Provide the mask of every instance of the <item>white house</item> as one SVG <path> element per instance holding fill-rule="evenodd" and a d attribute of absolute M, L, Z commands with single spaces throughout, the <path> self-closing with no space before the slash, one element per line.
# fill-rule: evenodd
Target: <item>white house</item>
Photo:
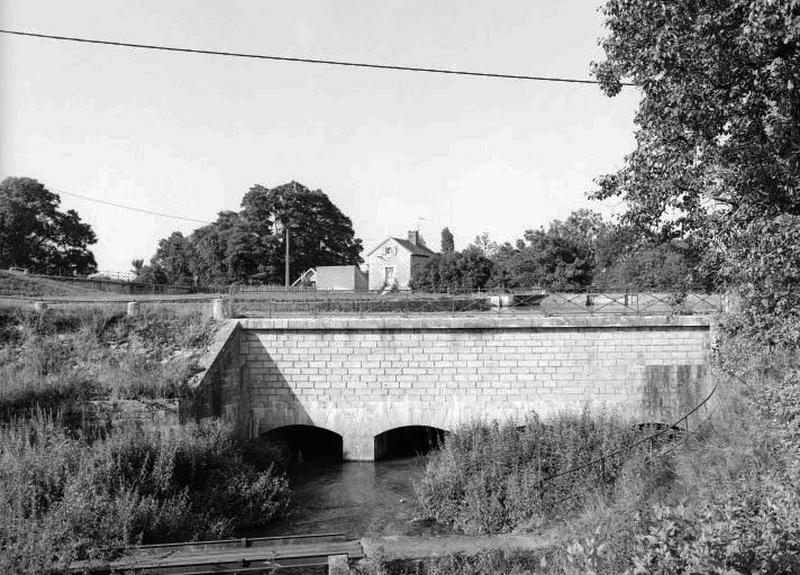
<path fill-rule="evenodd" d="M 369 290 L 380 290 L 391 287 L 396 284 L 399 289 L 404 290 L 410 289 L 409 284 L 413 271 L 417 266 L 422 265 L 437 254 L 425 246 L 418 231 L 408 231 L 408 239 L 389 237 L 381 242 L 367 254 L 367 259 L 369 274 Z"/>

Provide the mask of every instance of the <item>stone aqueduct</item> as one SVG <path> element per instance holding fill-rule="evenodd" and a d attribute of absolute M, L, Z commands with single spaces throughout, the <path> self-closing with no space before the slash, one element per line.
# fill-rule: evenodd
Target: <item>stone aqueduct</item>
<path fill-rule="evenodd" d="M 533 412 L 544 418 L 561 411 L 579 411 L 588 405 L 595 409 L 606 408 L 633 422 L 668 422 L 678 418 L 702 400 L 708 391 L 707 363 L 711 345 L 710 319 L 701 316 L 653 317 L 620 316 L 551 318 L 533 315 L 466 317 L 244 319 L 227 321 L 206 359 L 206 370 L 199 375 L 181 409 L 185 418 L 222 417 L 234 423 L 243 435 L 252 438 L 286 426 L 313 426 L 340 434 L 345 460 L 373 460 L 376 456 L 376 437 L 390 430 L 412 426 L 427 426 L 449 431 L 474 418 L 523 420 Z"/>

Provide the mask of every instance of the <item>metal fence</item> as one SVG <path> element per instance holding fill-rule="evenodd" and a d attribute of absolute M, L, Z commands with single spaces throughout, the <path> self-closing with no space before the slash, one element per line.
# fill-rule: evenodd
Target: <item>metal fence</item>
<path fill-rule="evenodd" d="M 277 316 L 342 314 L 349 315 L 439 313 L 461 314 L 466 313 L 502 313 L 537 314 L 546 316 L 583 315 L 676 315 L 711 314 L 723 311 L 728 305 L 726 294 L 697 291 L 656 292 L 625 289 L 620 290 L 591 288 L 585 288 L 580 291 L 519 290 L 515 292 L 500 291 L 435 294 L 406 291 L 390 293 L 339 291 L 276 291 L 268 292 L 231 290 L 232 303 L 238 312 L 246 316 Z"/>

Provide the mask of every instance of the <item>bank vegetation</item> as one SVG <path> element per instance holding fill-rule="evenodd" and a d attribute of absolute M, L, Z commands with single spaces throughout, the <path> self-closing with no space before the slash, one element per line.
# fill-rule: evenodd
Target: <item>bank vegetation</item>
<path fill-rule="evenodd" d="M 218 422 L 172 425 L 164 429 L 127 425 L 87 424 L 80 416 L 89 401 L 176 399 L 199 368 L 199 361 L 217 326 L 200 313 L 157 310 L 134 318 L 95 307 L 41 312 L 9 308 L 0 310 L 0 509 L 0 573 L 33 575 L 80 560 L 113 559 L 135 544 L 228 537 L 273 521 L 287 512 L 290 496 L 282 453 L 266 445 L 239 442 L 231 428 Z"/>

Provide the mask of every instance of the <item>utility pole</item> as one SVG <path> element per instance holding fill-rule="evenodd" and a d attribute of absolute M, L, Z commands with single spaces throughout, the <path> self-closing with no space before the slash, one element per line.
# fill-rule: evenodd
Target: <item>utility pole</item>
<path fill-rule="evenodd" d="M 289 224 L 285 219 L 283 222 L 285 231 L 285 287 L 286 289 L 290 288 L 290 247 Z M 297 193 L 296 186 L 296 182 L 292 179 L 292 191 L 295 197 Z"/>
<path fill-rule="evenodd" d="M 290 264 L 289 229 L 288 225 L 284 225 L 285 231 L 285 287 L 288 289 L 290 286 Z"/>

